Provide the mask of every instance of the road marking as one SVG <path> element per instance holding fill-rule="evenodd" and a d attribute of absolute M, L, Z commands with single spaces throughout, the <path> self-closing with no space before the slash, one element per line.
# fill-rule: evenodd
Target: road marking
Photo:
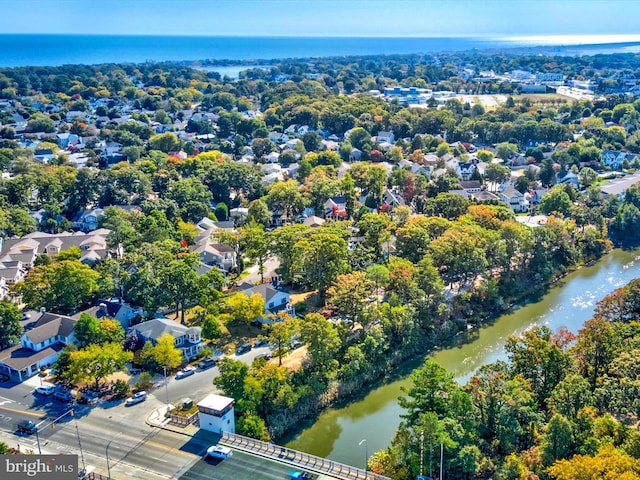
<path fill-rule="evenodd" d="M 3 410 L 26 415 L 32 416 L 38 418 L 46 419 L 48 417 L 44 414 L 39 414 L 21 410 L 8 408 L 0 405 L 0 409 Z"/>

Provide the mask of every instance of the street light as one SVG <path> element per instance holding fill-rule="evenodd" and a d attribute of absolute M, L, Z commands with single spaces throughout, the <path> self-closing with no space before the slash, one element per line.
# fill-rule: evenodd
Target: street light
<path fill-rule="evenodd" d="M 120 432 L 108 442 L 105 451 L 106 459 L 108 475 L 108 479 L 111 480 L 110 471 L 110 464 L 108 451 L 110 446 L 113 441 L 114 440 L 120 436 L 124 432 Z"/>
<path fill-rule="evenodd" d="M 168 389 L 167 382 L 166 366 L 163 366 L 164 378 L 165 393 L 166 399 L 167 412 L 170 412 L 171 410 L 169 403 Z"/>
<path fill-rule="evenodd" d="M 362 446 L 363 442 L 365 446 L 365 463 L 364 461 L 365 469 L 365 478 L 368 478 L 368 444 L 366 439 L 364 439 L 359 442 L 359 446 Z"/>

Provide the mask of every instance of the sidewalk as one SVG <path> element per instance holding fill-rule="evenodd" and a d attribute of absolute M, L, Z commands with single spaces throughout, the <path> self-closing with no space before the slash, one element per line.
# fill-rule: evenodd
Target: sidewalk
<path fill-rule="evenodd" d="M 153 411 L 146 419 L 145 422 L 150 426 L 170 431 L 192 437 L 196 435 L 201 430 L 198 426 L 191 424 L 184 427 L 170 424 L 170 418 L 164 416 L 167 410 L 167 406 L 163 406 Z"/>

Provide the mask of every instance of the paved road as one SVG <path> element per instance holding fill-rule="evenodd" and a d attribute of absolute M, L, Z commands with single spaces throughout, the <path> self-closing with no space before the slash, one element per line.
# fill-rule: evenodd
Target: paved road
<path fill-rule="evenodd" d="M 287 478 L 287 473 L 292 470 L 289 466 L 267 461 L 260 458 L 237 451 L 234 451 L 232 457 L 224 460 L 204 459 L 200 460 L 192 466 L 189 470 L 179 477 L 182 480 L 209 480 L 213 478 L 217 480 L 282 480 Z M 308 478 L 317 478 L 315 475 Z"/>
<path fill-rule="evenodd" d="M 19 434 L 15 426 L 22 420 L 29 419 L 41 425 L 40 446 L 43 452 L 80 454 L 78 436 L 81 442 L 86 464 L 94 466 L 102 473 L 107 472 L 106 451 L 108 443 L 112 477 L 117 479 L 136 478 L 153 480 L 178 476 L 200 460 L 201 455 L 213 441 L 205 434 L 192 438 L 177 433 L 152 429 L 144 421 L 151 412 L 165 404 L 167 391 L 170 402 L 174 403 L 187 396 L 197 401 L 214 391 L 213 378 L 220 372 L 214 367 L 182 379 L 168 378 L 166 392 L 163 383 L 149 394 L 147 401 L 130 407 L 125 407 L 122 401 L 102 404 L 94 406 L 67 404 L 33 392 L 40 383 L 39 378 L 33 378 L 22 384 L 0 384 L 0 441 L 5 441 L 11 446 L 38 451 L 36 436 Z M 269 347 L 260 347 L 240 356 L 232 355 L 234 359 L 250 364 L 258 353 L 269 352 Z M 69 411 L 74 410 L 74 416 L 67 416 L 52 429 L 49 425 L 53 419 Z"/>

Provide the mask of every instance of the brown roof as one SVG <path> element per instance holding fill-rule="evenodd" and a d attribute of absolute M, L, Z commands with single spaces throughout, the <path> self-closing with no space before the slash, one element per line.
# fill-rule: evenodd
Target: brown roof
<path fill-rule="evenodd" d="M 23 348 L 19 345 L 11 348 L 0 351 L 0 362 L 17 370 L 21 370 L 37 362 L 42 359 L 46 358 L 54 353 L 60 352 L 65 346 L 61 343 L 56 343 L 42 350 L 37 352 L 31 349 Z"/>

